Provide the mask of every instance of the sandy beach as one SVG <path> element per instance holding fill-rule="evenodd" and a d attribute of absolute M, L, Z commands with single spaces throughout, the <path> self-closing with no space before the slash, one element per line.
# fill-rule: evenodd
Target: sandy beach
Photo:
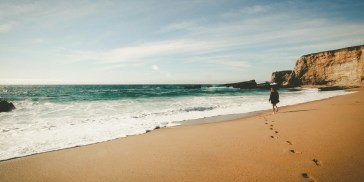
<path fill-rule="evenodd" d="M 278 114 L 273 115 L 269 112 L 260 113 L 250 117 L 223 122 L 182 126 L 171 128 L 163 128 L 146 134 L 124 138 L 96 144 L 51 152 L 44 153 L 6 161 L 0 162 L 0 182 L 29 181 L 140 181 L 275 181 L 346 181 L 357 182 L 364 180 L 364 90 L 355 93 L 328 99 L 281 108 Z"/>

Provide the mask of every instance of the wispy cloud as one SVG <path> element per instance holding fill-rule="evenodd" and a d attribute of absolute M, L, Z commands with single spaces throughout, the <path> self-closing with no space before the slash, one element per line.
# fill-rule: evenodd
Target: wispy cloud
<path fill-rule="evenodd" d="M 53 79 L 35 78 L 11 78 L 9 79 L 5 78 L 1 78 L 0 80 L 0 84 L 3 85 L 10 85 L 15 84 L 13 85 L 26 84 L 96 84 L 100 81 L 99 80 L 89 81 L 74 79 L 63 80 L 59 79 Z"/>
<path fill-rule="evenodd" d="M 166 33 L 176 31 L 182 30 L 197 29 L 199 28 L 198 23 L 197 25 L 196 21 L 181 21 L 183 22 L 178 22 L 170 24 L 167 25 L 161 28 L 157 33 Z"/>
<path fill-rule="evenodd" d="M 48 25 L 64 23 L 68 21 L 74 21 L 107 9 L 107 7 L 111 6 L 111 3 L 107 2 L 101 2 L 86 3 L 89 1 L 78 1 L 74 3 L 70 3 L 62 1 L 59 1 L 55 3 L 45 1 L 35 2 L 28 2 L 26 1 L 21 3 L 17 2 L 0 3 L 0 19 L 13 21 L 19 23 L 20 25 L 26 23 L 31 23 L 35 26 L 39 24 L 46 26 Z"/>
<path fill-rule="evenodd" d="M 7 24 L 0 24 L 0 33 L 6 32 L 10 31 L 13 27 L 14 25 L 9 23 Z"/>
<path fill-rule="evenodd" d="M 294 47 L 320 49 L 325 49 L 325 47 L 337 47 L 346 46 L 343 40 L 347 40 L 347 36 L 351 36 L 364 37 L 364 32 L 360 31 L 364 29 L 364 25 L 356 24 L 350 22 L 337 24 L 335 22 L 323 19 L 316 20 L 304 19 L 299 22 L 287 24 L 282 23 L 289 19 L 289 16 L 280 15 L 249 20 L 213 25 L 210 24 L 203 26 L 198 25 L 200 30 L 184 35 L 184 39 L 174 39 L 150 42 L 116 48 L 98 52 L 94 51 L 81 51 L 71 52 L 67 57 L 67 61 L 71 62 L 86 61 L 93 61 L 101 63 L 112 63 L 150 61 L 154 61 L 158 59 L 178 57 L 187 60 L 196 59 L 196 60 L 209 62 L 209 54 L 220 53 L 219 59 L 228 66 L 247 67 L 246 61 L 241 63 L 234 56 L 237 52 L 244 53 L 241 58 L 245 58 L 249 50 L 258 48 L 263 49 L 260 51 L 254 50 L 253 55 L 264 60 L 270 60 L 270 57 L 274 57 L 271 50 L 278 50 L 277 47 L 282 52 Z M 316 44 L 319 42 L 321 46 L 311 47 L 306 47 L 310 44 Z M 260 31 L 258 27 L 266 27 L 267 29 Z M 199 59 L 204 56 L 208 59 Z M 261 48 L 263 46 L 270 46 L 267 48 Z M 350 45 L 351 41 L 346 43 Z"/>
<path fill-rule="evenodd" d="M 228 18 L 234 18 L 243 16 L 247 16 L 261 14 L 267 12 L 271 9 L 271 6 L 265 5 L 254 5 L 252 6 L 244 7 L 240 9 L 231 11 L 229 12 L 223 13 L 222 16 Z"/>
<path fill-rule="evenodd" d="M 145 59 L 160 58 L 166 56 L 182 54 L 186 53 L 191 54 L 198 54 L 205 51 L 210 51 L 219 46 L 219 44 L 215 44 L 210 42 L 205 41 L 185 40 L 169 40 L 167 41 L 159 41 L 146 43 L 132 46 L 117 48 L 102 52 L 94 52 L 84 51 L 74 52 L 69 55 L 67 61 L 72 62 L 85 61 L 90 60 L 103 63 L 128 62 L 135 61 L 139 61 Z"/>
<path fill-rule="evenodd" d="M 10 69 L 18 69 L 19 65 L 34 65 L 33 70 L 47 70 L 59 66 L 72 67 L 77 76 L 88 71 L 99 71 L 105 74 L 103 78 L 110 80 L 112 74 L 118 75 L 127 74 L 131 75 L 141 70 L 146 71 L 140 75 L 151 74 L 156 81 L 164 74 L 182 77 L 187 70 L 199 70 L 189 76 L 193 79 L 197 74 L 206 75 L 206 79 L 215 75 L 225 79 L 245 79 L 244 74 L 251 70 L 249 77 L 263 80 L 263 71 L 268 74 L 280 68 L 287 69 L 293 67 L 296 58 L 304 54 L 360 44 L 364 44 L 364 22 L 361 18 L 363 3 L 350 2 L 345 4 L 336 2 L 286 1 L 263 2 L 259 1 L 248 2 L 242 1 L 217 1 L 213 3 L 202 1 L 184 2 L 165 1 L 161 3 L 153 1 L 84 1 L 44 1 L 28 2 L 10 1 L 6 3 L 0 3 L 0 35 L 2 39 L 1 46 L 0 62 L 8 67 L 0 67 L 0 76 L 11 75 Z M 220 75 L 207 73 L 212 70 L 221 70 Z M 20 64 L 13 65 L 3 60 L 13 60 Z M 179 78 L 170 77 L 172 81 Z M 68 74 L 73 71 L 67 69 Z"/>
<path fill-rule="evenodd" d="M 0 17 L 4 18 L 8 18 L 13 17 L 18 15 L 22 15 L 27 13 L 34 12 L 35 10 L 40 8 L 38 3 L 12 3 L 8 2 L 10 3 L 1 3 L 0 6 L 1 11 L 0 12 Z"/>
<path fill-rule="evenodd" d="M 241 61 L 237 60 L 236 61 L 230 60 L 222 60 L 217 63 L 219 63 L 223 65 L 229 66 L 231 68 L 235 68 L 239 69 L 252 67 L 251 66 L 251 64 L 245 61 Z"/>

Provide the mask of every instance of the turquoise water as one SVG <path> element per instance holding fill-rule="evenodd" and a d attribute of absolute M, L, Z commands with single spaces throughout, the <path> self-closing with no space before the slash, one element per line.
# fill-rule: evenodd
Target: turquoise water
<path fill-rule="evenodd" d="M 0 113 L 0 160 L 71 147 L 99 142 L 144 133 L 148 130 L 153 130 L 156 126 L 163 127 L 171 127 L 179 125 L 188 120 L 231 114 L 239 114 L 270 109 L 272 105 L 268 102 L 269 90 L 241 89 L 205 85 L 199 89 L 186 89 L 186 85 L 48 85 L 46 86 L 0 86 L 0 98 L 13 102 L 17 109 L 7 113 Z M 333 96 L 347 94 L 343 91 L 320 92 L 316 89 L 304 89 L 293 92 L 281 88 L 279 106 L 289 105 L 327 98 Z"/>
<path fill-rule="evenodd" d="M 267 94 L 270 90 L 252 89 L 248 90 L 206 85 L 199 89 L 187 89 L 185 88 L 191 85 L 42 85 L 37 86 L 0 86 L 0 98 L 12 101 L 26 100 L 29 99 L 33 101 L 67 102 L 84 101 L 111 100 L 133 99 L 142 98 L 159 98 L 163 97 L 166 98 L 177 97 L 200 96 L 232 96 L 252 94 Z"/>

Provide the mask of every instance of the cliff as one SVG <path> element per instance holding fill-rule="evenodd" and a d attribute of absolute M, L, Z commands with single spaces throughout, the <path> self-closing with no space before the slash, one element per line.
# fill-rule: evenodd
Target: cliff
<path fill-rule="evenodd" d="M 283 86 L 283 87 L 288 85 L 288 83 L 291 73 L 292 75 L 292 70 L 287 70 L 283 71 L 279 71 L 275 72 L 272 73 L 271 82 L 276 82 L 278 85 Z"/>
<path fill-rule="evenodd" d="M 309 85 L 342 86 L 360 86 L 364 85 L 364 55 L 362 54 L 364 49 L 364 45 L 360 45 L 362 46 L 357 46 L 322 52 L 305 55 L 299 58 L 296 63 L 295 67 L 292 73 L 289 77 L 288 82 L 290 86 Z"/>

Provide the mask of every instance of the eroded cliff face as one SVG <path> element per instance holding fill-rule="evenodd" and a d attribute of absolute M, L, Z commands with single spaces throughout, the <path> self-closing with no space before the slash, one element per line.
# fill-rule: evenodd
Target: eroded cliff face
<path fill-rule="evenodd" d="M 288 85 L 288 82 L 290 77 L 292 73 L 292 70 L 286 70 L 284 71 L 280 71 L 274 72 L 272 73 L 271 82 L 275 82 L 279 85 L 284 87 Z"/>
<path fill-rule="evenodd" d="M 302 56 L 297 60 L 296 65 L 290 77 L 288 82 L 290 86 L 307 85 L 326 85 L 331 86 L 335 85 L 340 86 L 360 86 L 364 85 L 364 57 L 363 53 L 364 49 L 364 45 L 360 45 L 362 46 L 358 46 L 329 51 L 321 52 Z"/>

